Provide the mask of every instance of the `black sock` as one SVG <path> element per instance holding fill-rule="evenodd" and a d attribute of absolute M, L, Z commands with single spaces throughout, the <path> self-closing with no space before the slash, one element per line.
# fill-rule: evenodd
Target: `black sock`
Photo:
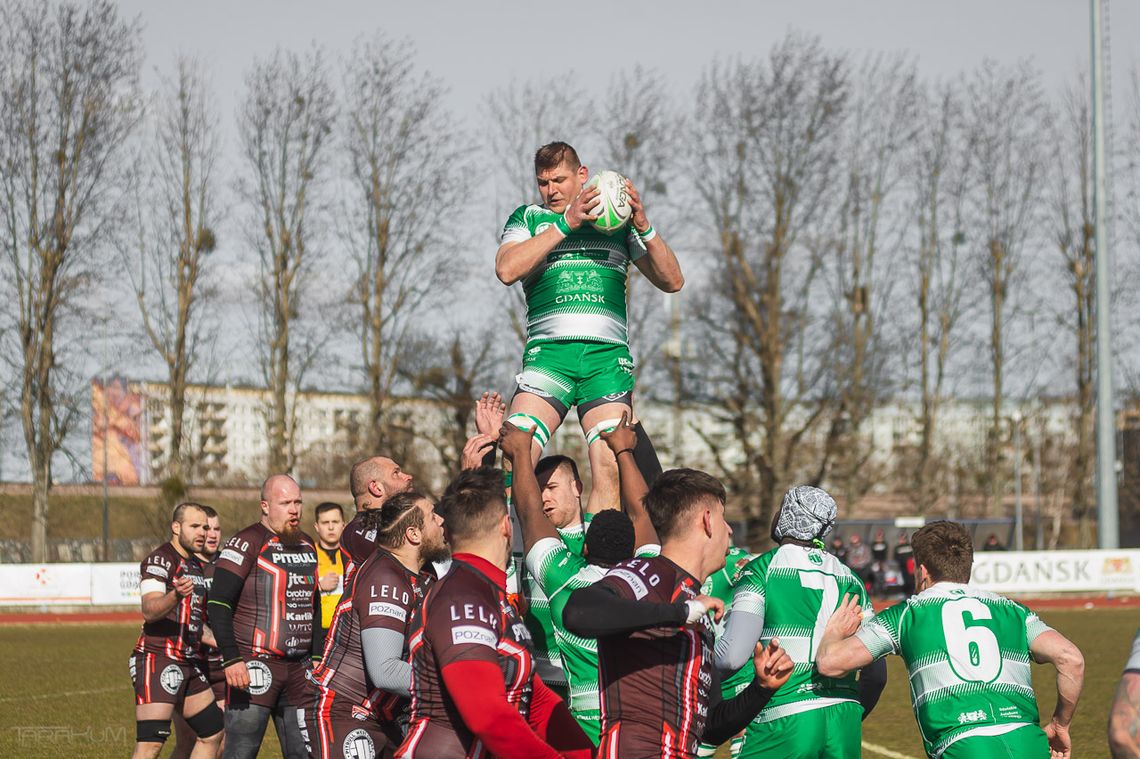
<path fill-rule="evenodd" d="M 639 420 L 633 427 L 637 434 L 637 442 L 633 453 L 636 462 L 648 486 L 652 487 L 657 478 L 663 470 L 653 445 L 641 422 Z"/>

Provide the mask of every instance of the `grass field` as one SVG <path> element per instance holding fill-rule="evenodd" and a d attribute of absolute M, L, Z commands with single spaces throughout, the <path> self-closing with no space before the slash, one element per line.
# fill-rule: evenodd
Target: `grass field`
<path fill-rule="evenodd" d="M 139 628 L 132 624 L 84 624 L 20 625 L 0 625 L 0 650 L 5 652 L 3 674 L 0 678 L 0 756 L 23 759 L 98 758 L 129 755 L 134 742 L 133 697 L 127 675 L 127 658 Z M 1075 641 L 1085 653 L 1087 664 L 1085 690 L 1073 729 L 1075 757 L 1106 757 L 1105 730 L 1108 710 L 1118 678 L 1140 619 L 1135 610 L 1050 610 L 1042 614 L 1047 622 Z M 909 704 L 905 672 L 897 658 L 891 657 L 889 684 L 877 709 L 864 725 L 865 757 L 922 757 L 921 744 Z M 1035 666 L 1034 676 L 1043 715 L 1051 713 L 1055 697 L 1052 669 Z M 281 757 L 276 741 L 269 729 L 261 757 Z"/>

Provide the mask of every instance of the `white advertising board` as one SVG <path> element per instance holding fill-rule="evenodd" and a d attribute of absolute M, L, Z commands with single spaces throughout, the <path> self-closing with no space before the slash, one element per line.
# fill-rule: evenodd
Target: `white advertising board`
<path fill-rule="evenodd" d="M 82 605 L 91 603 L 91 564 L 9 564 L 0 566 L 0 605 Z"/>
<path fill-rule="evenodd" d="M 1072 551 L 975 552 L 971 583 L 999 594 L 1073 592 L 1140 591 L 1140 550 L 1089 550 Z"/>
<path fill-rule="evenodd" d="M 139 564 L 134 563 L 91 564 L 91 604 L 96 605 L 138 605 L 140 596 L 139 589 L 140 576 Z"/>

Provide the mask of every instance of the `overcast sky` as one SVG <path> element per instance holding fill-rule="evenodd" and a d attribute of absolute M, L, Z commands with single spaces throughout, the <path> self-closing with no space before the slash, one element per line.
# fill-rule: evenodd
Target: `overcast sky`
<path fill-rule="evenodd" d="M 487 91 L 512 80 L 575 72 L 582 81 L 606 83 L 609 71 L 637 64 L 660 69 L 682 87 L 688 87 L 713 55 L 762 55 L 791 28 L 819 35 L 826 47 L 854 51 L 911 51 L 926 75 L 951 76 L 991 57 L 1007 63 L 1031 57 L 1050 83 L 1062 81 L 1089 58 L 1089 3 L 1084 0 L 765 0 L 705 3 L 699 11 L 692 2 L 634 0 L 621 3 L 567 3 L 346 0 L 200 0 L 190 3 L 167 0 L 121 0 L 123 10 L 144 20 L 149 65 L 168 68 L 175 52 L 196 55 L 208 64 L 220 93 L 231 107 L 251 60 L 281 46 L 301 49 L 315 42 L 334 51 L 345 50 L 356 37 L 381 29 L 394 36 L 412 38 L 419 51 L 419 61 L 449 84 L 454 108 L 476 108 Z M 1110 11 L 1114 74 L 1122 83 L 1127 77 L 1140 36 L 1140 2 L 1115 0 Z"/>

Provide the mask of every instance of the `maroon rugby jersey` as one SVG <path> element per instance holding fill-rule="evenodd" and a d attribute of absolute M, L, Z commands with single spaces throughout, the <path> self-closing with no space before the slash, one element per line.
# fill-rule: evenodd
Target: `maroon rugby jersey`
<path fill-rule="evenodd" d="M 407 705 L 409 700 L 375 688 L 364 666 L 361 632 L 365 629 L 385 629 L 397 632 L 407 641 L 413 612 L 422 602 L 425 584 L 421 576 L 408 570 L 389 552 L 380 547 L 358 570 L 346 584 L 327 634 L 322 660 L 314 669 L 313 677 L 320 686 L 319 707 L 334 716 L 366 716 L 392 723 Z M 405 641 L 404 658 L 409 653 Z"/>
<path fill-rule="evenodd" d="M 203 574 L 205 579 L 207 593 L 211 587 L 216 563 L 219 555 L 216 553 L 208 560 L 202 561 Z M 222 661 L 221 651 L 217 648 L 209 646 L 203 643 L 202 648 L 204 655 L 208 662 L 220 665 Z M 207 603 L 205 623 L 209 625 L 209 609 Z"/>
<path fill-rule="evenodd" d="M 349 560 L 345 568 L 345 581 L 347 582 L 358 567 L 364 563 L 373 553 L 377 546 L 377 529 L 366 525 L 365 515 L 369 512 L 360 508 L 342 531 L 339 547 Z"/>
<path fill-rule="evenodd" d="M 201 639 L 208 589 L 200 560 L 192 554 L 184 558 L 168 541 L 148 555 L 140 564 L 140 584 L 149 580 L 162 583 L 165 594 L 173 589 L 175 580 L 184 576 L 190 577 L 194 584 L 193 592 L 180 600 L 162 619 L 144 623 L 135 648 L 135 652 L 158 654 L 177 661 L 202 660 Z"/>
<path fill-rule="evenodd" d="M 707 720 L 713 679 L 714 637 L 707 614 L 698 623 L 668 628 L 658 628 L 602 638 L 598 640 L 602 732 L 597 757 L 629 759 L 649 758 L 684 759 L 694 757 Z M 598 583 L 611 589 L 622 598 L 664 603 L 692 600 L 699 594 L 701 583 L 668 559 L 661 556 L 626 560 L 613 567 Z"/>
<path fill-rule="evenodd" d="M 413 666 L 412 715 L 408 735 L 396 755 L 401 759 L 451 757 L 474 759 L 488 756 L 486 749 L 459 719 L 457 708 L 444 686 L 441 669 L 454 661 L 481 660 L 495 663 L 502 671 L 508 702 L 517 708 L 524 719 L 529 717 L 534 671 L 528 630 L 508 598 L 507 591 L 470 562 L 482 559 L 458 555 L 453 557 L 449 572 L 430 588 L 421 607 L 414 616 L 411 649 Z"/>
<path fill-rule="evenodd" d="M 315 544 L 304 534 L 295 546 L 284 545 L 276 533 L 260 523 L 255 523 L 231 537 L 219 555 L 215 569 L 225 570 L 245 580 L 233 616 L 234 637 L 240 648 L 254 655 L 293 659 L 307 657 L 311 650 L 313 633 L 317 562 Z"/>

